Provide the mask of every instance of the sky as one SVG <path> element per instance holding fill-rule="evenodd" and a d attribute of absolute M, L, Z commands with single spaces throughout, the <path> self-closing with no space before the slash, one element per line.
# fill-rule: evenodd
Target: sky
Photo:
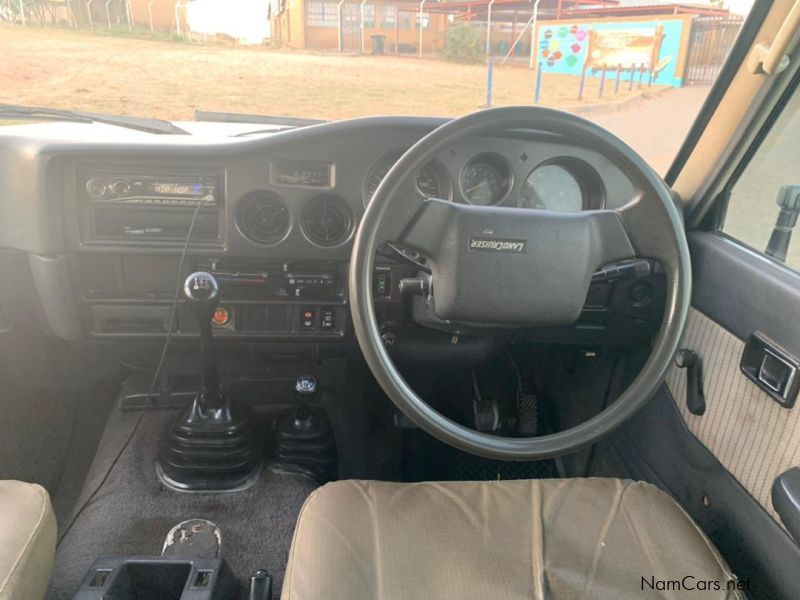
<path fill-rule="evenodd" d="M 743 15 L 747 15 L 749 12 L 755 0 L 726 0 L 725 4 L 731 12 Z"/>

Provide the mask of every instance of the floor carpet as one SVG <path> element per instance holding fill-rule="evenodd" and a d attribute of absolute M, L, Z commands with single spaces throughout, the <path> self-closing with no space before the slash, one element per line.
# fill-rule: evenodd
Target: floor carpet
<path fill-rule="evenodd" d="M 58 546 L 54 571 L 48 596 L 52 600 L 71 599 L 91 564 L 100 556 L 139 555 L 160 555 L 165 535 L 173 525 L 190 518 L 209 519 L 220 528 L 222 536 L 222 555 L 242 585 L 257 569 L 266 569 L 273 577 L 273 588 L 279 593 L 297 515 L 305 499 L 316 487 L 315 483 L 302 476 L 272 474 L 265 470 L 257 483 L 247 490 L 235 493 L 193 494 L 177 493 L 164 488 L 157 479 L 154 465 L 160 436 L 175 412 L 151 412 L 146 414 L 136 434 L 100 491 L 75 522 Z M 88 476 L 84 495 L 89 495 L 107 469 L 135 423 L 136 413 L 123 414 L 115 411 L 101 440 L 93 469 Z M 63 520 L 61 535 L 68 520 Z"/>

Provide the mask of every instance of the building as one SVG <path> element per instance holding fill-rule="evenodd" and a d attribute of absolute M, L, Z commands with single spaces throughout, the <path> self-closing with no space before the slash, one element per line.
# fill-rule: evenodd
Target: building
<path fill-rule="evenodd" d="M 340 0 L 285 0 L 272 14 L 272 33 L 274 46 L 301 49 L 326 50 L 349 52 L 373 52 L 374 36 L 384 36 L 387 51 L 412 54 L 419 52 L 420 34 L 420 21 L 422 25 L 423 53 L 432 53 L 441 50 L 448 19 L 446 14 L 427 11 L 420 12 L 420 2 L 407 2 L 395 0 L 378 0 L 367 2 Z"/>

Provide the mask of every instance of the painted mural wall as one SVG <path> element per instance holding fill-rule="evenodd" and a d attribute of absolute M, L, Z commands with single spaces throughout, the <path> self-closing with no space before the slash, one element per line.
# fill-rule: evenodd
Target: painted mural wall
<path fill-rule="evenodd" d="M 607 69 L 607 77 L 614 80 L 621 64 L 621 80 L 628 81 L 631 77 L 631 68 L 635 67 L 633 77 L 638 81 L 640 68 L 644 65 L 644 80 L 648 81 L 651 71 L 654 84 L 681 87 L 683 83 L 682 74 L 677 72 L 678 58 L 680 52 L 682 35 L 689 35 L 689 27 L 684 27 L 685 20 L 618 21 L 603 20 L 595 22 L 570 23 L 566 21 L 540 24 L 537 28 L 537 57 L 543 72 L 570 74 L 580 76 L 585 68 L 587 76 L 600 76 L 604 65 Z"/>

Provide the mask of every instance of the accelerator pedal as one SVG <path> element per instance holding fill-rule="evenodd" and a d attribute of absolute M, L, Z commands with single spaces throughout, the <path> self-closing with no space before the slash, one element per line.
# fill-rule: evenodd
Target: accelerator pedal
<path fill-rule="evenodd" d="M 520 390 L 517 393 L 517 411 L 518 415 L 517 430 L 518 435 L 522 437 L 534 437 L 538 435 L 539 423 L 539 396 L 532 392 Z"/>

